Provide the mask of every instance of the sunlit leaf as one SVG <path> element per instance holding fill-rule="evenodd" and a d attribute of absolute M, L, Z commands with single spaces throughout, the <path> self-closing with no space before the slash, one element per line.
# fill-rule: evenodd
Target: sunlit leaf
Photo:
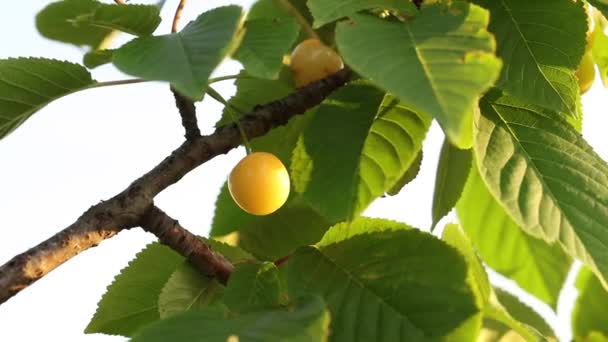
<path fill-rule="evenodd" d="M 537 0 L 533 1 L 517 0 L 475 0 L 476 3 L 490 10 L 492 20 L 488 29 L 495 35 L 497 42 L 497 53 L 505 62 L 498 85 L 509 93 L 525 101 L 537 104 L 571 116 L 577 116 L 576 104 L 579 93 L 577 81 L 574 74 L 585 49 L 586 15 L 581 1 L 563 0 Z"/>
<path fill-rule="evenodd" d="M 457 206 L 457 214 L 463 228 L 487 265 L 494 270 L 508 278 L 512 279 L 522 288 L 556 309 L 559 294 L 566 279 L 572 262 L 559 245 L 551 245 L 544 241 L 531 236 L 521 229 L 509 216 L 502 207 L 490 193 L 480 176 L 475 164 L 470 173 L 467 183 Z"/>
<path fill-rule="evenodd" d="M 316 247 L 303 247 L 291 256 L 287 264 L 288 284 L 291 295 L 302 293 L 318 293 L 324 297 L 332 314 L 332 341 L 408 341 L 433 340 L 448 335 L 477 316 L 477 330 L 481 322 L 473 292 L 467 281 L 467 265 L 458 252 L 433 236 L 415 230 L 405 225 L 378 220 L 359 218 L 353 222 L 340 224 L 332 228 Z M 476 334 L 476 329 L 461 330 L 460 340 L 471 340 Z"/>
<path fill-rule="evenodd" d="M 430 123 L 429 118 L 410 111 L 390 95 L 385 96 L 381 91 L 369 85 L 356 82 L 337 91 L 325 101 L 313 115 L 294 151 L 291 167 L 291 174 L 294 189 L 313 207 L 331 222 L 335 222 L 353 218 L 363 211 L 374 199 L 392 188 L 417 157 Z"/>
<path fill-rule="evenodd" d="M 500 202 L 514 222 L 528 233 L 551 243 L 558 242 L 572 257 L 577 257 L 605 279 L 608 279 L 608 254 L 606 248 L 608 239 L 608 165 L 599 157 L 574 128 L 553 112 L 522 102 L 493 90 L 480 101 L 481 114 L 476 120 L 475 150 L 480 172 L 491 193 Z"/>
<path fill-rule="evenodd" d="M 348 65 L 363 76 L 368 78 L 403 101 L 404 105 L 415 112 L 436 118 L 453 144 L 464 149 L 470 147 L 472 109 L 479 96 L 492 85 L 499 75 L 501 64 L 494 54 L 495 47 L 493 38 L 485 29 L 489 20 L 489 13 L 478 6 L 456 0 L 448 11 L 439 5 L 425 6 L 414 19 L 408 22 L 381 19 L 375 16 L 358 14 L 351 16 L 351 20 L 338 23 L 336 38 L 340 52 Z"/>

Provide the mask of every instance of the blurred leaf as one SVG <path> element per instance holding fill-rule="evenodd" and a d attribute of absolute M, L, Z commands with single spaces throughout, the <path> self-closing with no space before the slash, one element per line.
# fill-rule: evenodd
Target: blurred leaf
<path fill-rule="evenodd" d="M 190 263 L 186 261 L 173 272 L 164 286 L 158 298 L 158 310 L 161 319 L 165 319 L 171 316 L 184 312 L 192 310 L 196 310 L 212 306 L 222 307 L 221 300 L 224 293 L 224 286 L 214 279 L 205 276 L 198 270 L 193 267 Z"/>
<path fill-rule="evenodd" d="M 258 0 L 253 3 L 250 9 L 247 16 L 248 20 L 262 19 L 289 18 L 293 18 L 289 12 L 282 6 L 280 6 L 279 1 L 275 0 Z"/>
<path fill-rule="evenodd" d="M 113 62 L 121 71 L 144 79 L 170 82 L 175 89 L 184 95 L 195 100 L 200 100 L 205 93 L 208 79 L 212 72 L 229 52 L 236 40 L 237 30 L 242 12 L 241 8 L 233 5 L 213 9 L 202 14 L 195 20 L 191 22 L 180 32 L 161 36 L 137 38 L 117 49 L 113 57 Z"/>
<path fill-rule="evenodd" d="M 485 29 L 489 19 L 488 12 L 474 5 L 458 1 L 448 11 L 438 5 L 425 6 L 413 21 L 405 22 L 385 20 L 369 15 L 354 14 L 349 21 L 340 22 L 337 26 L 336 38 L 340 52 L 348 65 L 363 76 L 370 79 L 402 100 L 405 106 L 418 113 L 436 118 L 453 144 L 461 148 L 470 148 L 472 108 L 479 96 L 491 86 L 498 77 L 501 63 L 494 54 L 495 47 L 493 38 Z"/>
<path fill-rule="evenodd" d="M 270 79 L 276 79 L 282 66 L 283 57 L 296 40 L 299 32 L 299 27 L 295 19 L 287 17 L 288 18 L 260 19 L 251 19 L 246 21 L 244 26 L 246 30 L 244 37 L 238 49 L 234 54 L 234 58 L 242 63 L 245 69 L 252 76 Z"/>
<path fill-rule="evenodd" d="M 68 62 L 41 58 L 15 58 L 0 60 L 0 139 L 2 139 L 23 123 L 33 114 L 54 100 L 77 91 L 88 88 L 96 83 L 91 77 L 90 73 L 82 66 Z"/>
<path fill-rule="evenodd" d="M 351 223 L 340 224 L 332 228 L 317 247 L 302 247 L 291 257 L 286 265 L 290 295 L 305 293 L 318 293 L 324 297 L 332 314 L 332 341 L 403 341 L 438 340 L 474 318 L 478 329 L 463 330 L 459 340 L 471 340 L 476 334 L 481 322 L 473 291 L 467 281 L 467 266 L 458 252 L 433 236 L 390 221 L 359 218 Z"/>
<path fill-rule="evenodd" d="M 608 2 L 605 0 L 587 0 L 589 3 L 597 9 L 600 10 L 604 17 L 608 17 Z"/>
<path fill-rule="evenodd" d="M 112 59 L 114 50 L 105 49 L 101 50 L 96 50 L 88 52 L 84 55 L 83 60 L 84 65 L 88 68 L 92 69 L 105 64 L 112 62 Z"/>
<path fill-rule="evenodd" d="M 235 317 L 226 317 L 216 310 L 210 309 L 189 312 L 175 316 L 148 326 L 138 333 L 131 341 L 135 342 L 187 341 L 224 342 L 228 341 L 251 342 L 278 341 L 291 342 L 326 342 L 329 331 L 330 317 L 322 300 L 318 297 L 301 298 L 295 305 L 287 309 L 278 309 L 256 312 Z"/>
<path fill-rule="evenodd" d="M 461 230 L 457 224 L 447 224 L 442 234 L 442 240 L 459 251 L 464 257 L 469 267 L 470 272 L 478 296 L 483 302 L 484 306 L 488 305 L 492 292 L 492 288 L 485 270 L 469 239 Z"/>
<path fill-rule="evenodd" d="M 547 323 L 538 313 L 528 306 L 520 301 L 517 297 L 499 288 L 494 288 L 494 293 L 496 294 L 496 298 L 499 302 L 509 313 L 516 320 L 525 324 L 529 327 L 533 327 L 539 333 L 546 337 L 551 337 L 555 339 L 555 334 L 551 327 Z M 494 316 L 490 318 L 497 318 Z"/>
<path fill-rule="evenodd" d="M 586 14 L 581 1 L 563 0 L 536 0 L 532 2 L 521 0 L 475 0 L 476 3 L 490 10 L 492 20 L 488 28 L 495 35 L 498 47 L 497 53 L 506 63 L 497 85 L 514 96 L 529 103 L 537 104 L 571 116 L 577 117 L 576 101 L 579 94 L 578 84 L 574 73 L 583 55 L 585 47 L 585 32 L 587 31 Z"/>
<path fill-rule="evenodd" d="M 593 44 L 591 48 L 593 58 L 598 68 L 600 77 L 603 83 L 604 87 L 608 87 L 608 36 L 604 33 L 607 25 L 605 19 L 596 17 L 595 26 L 596 24 L 593 34 Z M 608 9 L 608 4 L 604 6 Z"/>
<path fill-rule="evenodd" d="M 456 204 L 461 195 L 471 168 L 472 153 L 471 150 L 462 150 L 455 147 L 446 139 L 443 143 L 440 153 L 435 182 L 432 209 L 432 225 L 431 230 L 433 230 L 439 221 L 449 213 Z"/>
<path fill-rule="evenodd" d="M 608 255 L 605 248 L 608 243 L 608 185 L 608 165 L 593 150 L 575 129 L 553 112 L 511 98 L 497 91 L 491 91 L 480 101 L 481 113 L 476 122 L 475 150 L 481 176 L 491 192 L 515 222 L 527 233 L 551 243 L 558 242 L 572 256 L 578 258 L 604 277 L 608 276 Z"/>
<path fill-rule="evenodd" d="M 382 195 L 394 185 L 414 161 L 420 150 L 422 142 L 430 125 L 430 119 L 405 109 L 393 96 L 385 95 L 374 87 L 361 83 L 353 83 L 335 92 L 326 100 L 312 116 L 294 151 L 291 167 L 291 175 L 295 191 L 301 194 L 305 201 L 331 222 L 353 219 L 360 213 L 377 197 Z"/>
<path fill-rule="evenodd" d="M 225 295 L 224 302 L 232 312 L 244 312 L 264 309 L 276 307 L 287 304 L 287 295 L 278 270 L 274 263 L 267 262 L 262 264 L 244 263 L 237 265 L 229 280 Z"/>
<path fill-rule="evenodd" d="M 64 0 L 48 4 L 36 17 L 36 26 L 41 35 L 47 38 L 77 45 L 85 45 L 95 49 L 114 29 L 138 36 L 147 36 L 152 34 L 161 21 L 159 7 L 152 5 L 138 5 L 126 4 L 122 5 L 106 4 L 93 0 Z"/>
<path fill-rule="evenodd" d="M 583 266 L 579 272 L 576 282 L 576 287 L 579 292 L 572 314 L 572 324 L 573 336 L 578 339 L 586 336 L 593 332 L 603 333 L 608 338 L 608 293 L 596 276 L 587 268 Z"/>
<path fill-rule="evenodd" d="M 262 260 L 272 261 L 290 254 L 298 247 L 315 243 L 321 238 L 330 225 L 324 218 L 308 207 L 292 202 L 270 215 L 255 218 L 239 228 L 239 236 L 238 245 Z"/>
<path fill-rule="evenodd" d="M 423 154 L 423 150 L 421 149 L 409 168 L 407 169 L 399 179 L 393 186 L 392 188 L 387 191 L 387 195 L 393 196 L 397 195 L 404 187 L 415 179 L 419 173 L 422 162 Z"/>
<path fill-rule="evenodd" d="M 162 289 L 178 266 L 183 263 L 185 259 L 169 248 L 154 242 L 149 245 L 136 256 L 121 272 L 110 286 L 98 304 L 97 311 L 86 328 L 84 333 L 101 333 L 114 335 L 131 336 L 142 327 L 161 318 L 158 309 L 158 299 Z"/>
<path fill-rule="evenodd" d="M 572 261 L 558 245 L 550 245 L 544 241 L 534 238 L 522 230 L 509 216 L 488 190 L 480 176 L 476 164 L 471 171 L 463 193 L 457 205 L 457 214 L 463 228 L 487 265 L 502 275 L 513 280 L 522 288 L 535 296 L 555 309 L 561 289 L 567 277 Z"/>
<path fill-rule="evenodd" d="M 313 27 L 317 28 L 331 22 L 363 10 L 370 9 L 378 9 L 394 11 L 401 14 L 414 15 L 417 11 L 415 6 L 411 1 L 391 0 L 329 0 L 310 0 L 306 2 L 315 19 Z"/>

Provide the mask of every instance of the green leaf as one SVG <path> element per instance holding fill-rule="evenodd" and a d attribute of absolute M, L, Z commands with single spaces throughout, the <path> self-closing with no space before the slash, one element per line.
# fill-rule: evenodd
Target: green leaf
<path fill-rule="evenodd" d="M 314 27 L 317 28 L 329 23 L 363 10 L 370 9 L 380 9 L 394 11 L 403 14 L 412 15 L 417 12 L 415 5 L 411 1 L 389 0 L 334 0 L 330 1 L 326 0 L 309 0 L 307 4 L 314 18 Z"/>
<path fill-rule="evenodd" d="M 597 18 L 595 21 L 596 24 L 593 35 L 593 44 L 591 48 L 593 58 L 598 68 L 600 77 L 604 85 L 604 87 L 608 87 L 608 36 L 604 32 L 606 26 L 605 22 L 600 19 L 602 18 Z M 605 7 L 608 8 L 608 3 Z"/>
<path fill-rule="evenodd" d="M 262 264 L 249 263 L 245 263 L 237 265 L 229 280 L 224 298 L 224 302 L 232 312 L 243 312 L 276 307 L 287 304 L 287 295 L 278 270 L 274 263 L 267 262 Z"/>
<path fill-rule="evenodd" d="M 573 116 L 577 116 L 576 102 L 579 95 L 578 84 L 574 73 L 583 55 L 585 47 L 585 34 L 587 30 L 586 15 L 581 2 L 569 0 L 539 0 L 532 2 L 521 0 L 476 0 L 475 2 L 489 9 L 492 19 L 488 28 L 496 37 L 498 49 L 497 53 L 506 63 L 497 85 L 512 95 L 528 102 L 537 104 Z"/>
<path fill-rule="evenodd" d="M 106 4 L 93 0 L 64 0 L 48 4 L 36 17 L 36 26 L 41 35 L 47 38 L 77 45 L 85 45 L 95 49 L 101 44 L 103 40 L 115 30 L 121 31 L 138 36 L 147 36 L 152 34 L 161 21 L 159 7 L 152 5 L 126 5 Z"/>
<path fill-rule="evenodd" d="M 238 231 L 240 228 L 249 223 L 256 220 L 255 216 L 251 215 L 244 211 L 235 203 L 230 194 L 227 183 L 225 181 L 221 189 L 215 204 L 215 211 L 210 232 L 210 236 L 215 237 L 220 237 Z"/>
<path fill-rule="evenodd" d="M 281 341 L 290 342 L 321 342 L 326 341 L 329 330 L 330 317 L 322 300 L 318 297 L 305 297 L 289 309 L 277 309 L 252 313 L 235 317 L 224 317 L 215 310 L 209 309 L 184 313 L 150 325 L 138 333 L 131 341 L 136 342 L 186 341 L 193 342 L 224 342 L 228 341 L 251 342 Z"/>
<path fill-rule="evenodd" d="M 191 22 L 180 32 L 162 36 L 137 38 L 116 50 L 112 61 L 121 71 L 144 79 L 170 82 L 175 89 L 184 95 L 195 100 L 200 100 L 205 93 L 208 79 L 212 72 L 229 52 L 236 39 L 237 31 L 242 12 L 241 8 L 233 5 L 213 9 L 202 14 L 195 20 Z"/>
<path fill-rule="evenodd" d="M 102 50 L 96 50 L 88 52 L 84 55 L 83 60 L 84 65 L 88 68 L 92 69 L 105 64 L 112 62 L 112 59 L 114 50 L 108 49 L 104 49 Z"/>
<path fill-rule="evenodd" d="M 416 178 L 420 170 L 422 162 L 423 154 L 423 150 L 421 149 L 415 159 L 407 170 L 403 174 L 399 179 L 387 192 L 388 195 L 393 196 L 397 195 L 404 187 Z"/>
<path fill-rule="evenodd" d="M 351 20 L 339 23 L 337 27 L 336 38 L 340 51 L 347 64 L 363 76 L 370 79 L 402 100 L 405 106 L 416 112 L 436 118 L 454 145 L 463 148 L 468 148 L 472 128 L 471 121 L 472 109 L 479 95 L 489 88 L 498 77 L 501 63 L 494 55 L 495 46 L 492 37 L 485 29 L 488 22 L 488 12 L 474 5 L 458 1 L 447 11 L 440 5 L 425 6 L 414 20 L 407 22 L 385 20 L 369 15 L 352 15 Z"/>
<path fill-rule="evenodd" d="M 469 239 L 464 234 L 456 224 L 448 224 L 443 232 L 442 239 L 455 248 L 464 256 L 469 267 L 470 275 L 477 297 L 481 300 L 484 316 L 485 324 L 485 329 L 488 329 L 488 321 L 494 322 L 503 328 L 499 330 L 504 332 L 512 330 L 529 341 L 534 341 L 541 340 L 542 336 L 533 328 L 513 318 L 505 308 L 498 300 L 495 292 L 490 283 L 486 272 L 480 260 Z"/>
<path fill-rule="evenodd" d="M 4 138 L 37 111 L 54 100 L 77 91 L 90 87 L 96 83 L 86 69 L 79 65 L 67 62 L 41 58 L 15 58 L 0 60 L 0 139 Z"/>
<path fill-rule="evenodd" d="M 313 210 L 296 202 L 292 202 L 270 215 L 255 218 L 239 228 L 238 245 L 262 260 L 267 260 L 271 261 L 286 256 L 301 246 L 312 244 L 318 241 L 323 235 L 330 225 L 326 220 Z"/>
<path fill-rule="evenodd" d="M 605 248 L 608 243 L 608 184 L 608 166 L 592 149 L 575 129 L 553 112 L 516 100 L 493 90 L 480 101 L 481 114 L 476 120 L 475 150 L 480 172 L 490 191 L 499 201 L 517 225 L 533 236 L 541 238 L 550 243 L 557 242 L 571 255 L 578 258 L 604 277 L 608 276 L 608 255 Z"/>
<path fill-rule="evenodd" d="M 432 210 L 432 230 L 442 218 L 449 213 L 456 204 L 461 195 L 471 168 L 472 154 L 470 150 L 461 150 L 452 145 L 448 140 L 444 140 L 440 153 L 435 182 Z"/>
<path fill-rule="evenodd" d="M 455 330 L 479 313 L 473 291 L 467 281 L 467 266 L 458 252 L 432 236 L 410 228 L 404 224 L 388 223 L 384 220 L 359 218 L 349 224 L 341 224 L 332 228 L 317 247 L 303 247 L 290 257 L 286 270 L 290 295 L 313 292 L 323 295 L 332 314 L 332 341 L 405 341 L 436 340 Z M 473 340 L 477 331 L 471 329 L 461 340 Z"/>
<path fill-rule="evenodd" d="M 158 310 L 161 319 L 165 319 L 169 317 L 183 312 L 205 308 L 211 306 L 216 306 L 221 307 L 221 301 L 224 291 L 224 286 L 215 280 L 205 276 L 198 270 L 192 267 L 190 263 L 186 261 L 173 272 L 164 286 L 158 298 Z"/>
<path fill-rule="evenodd" d="M 608 337 L 608 293 L 599 280 L 589 269 L 582 267 L 576 281 L 576 287 L 579 292 L 572 314 L 572 327 L 574 338 L 584 337 L 588 335 L 592 332 L 600 332 Z"/>
<path fill-rule="evenodd" d="M 331 222 L 336 222 L 353 218 L 363 211 L 374 199 L 392 188 L 413 162 L 420 151 L 422 142 L 430 125 L 430 119 L 406 109 L 391 95 L 386 96 L 376 88 L 362 83 L 353 83 L 337 91 L 325 101 L 312 116 L 294 151 L 291 169 L 293 188 L 314 208 Z"/>
<path fill-rule="evenodd" d="M 322 238 L 316 245 L 318 248 L 349 239 L 356 236 L 379 232 L 379 233 L 387 231 L 397 231 L 411 229 L 413 228 L 403 223 L 385 219 L 360 217 L 352 221 L 339 223 L 333 226 L 326 232 Z"/>
<path fill-rule="evenodd" d="M 234 239 L 236 244 L 262 260 L 273 260 L 285 256 L 298 247 L 314 243 L 320 239 L 330 225 L 324 218 L 293 196 L 284 206 L 274 213 L 266 216 L 255 216 L 247 213 L 237 206 L 230 194 L 226 182 L 222 188 L 218 197 L 210 235 L 219 238 L 235 232 Z"/>
<path fill-rule="evenodd" d="M 154 242 L 140 252 L 116 278 L 98 304 L 97 311 L 85 330 L 85 333 L 101 333 L 114 335 L 131 336 L 140 328 L 150 323 L 160 319 L 158 308 L 158 299 L 162 289 L 177 267 L 183 263 L 184 258 L 167 247 Z"/>
<path fill-rule="evenodd" d="M 499 273 L 515 281 L 520 287 L 529 292 L 555 309 L 562 286 L 566 279 L 571 265 L 571 260 L 559 246 L 549 244 L 542 240 L 537 239 L 524 232 L 509 216 L 488 190 L 480 175 L 475 164 L 471 171 L 463 193 L 457 205 L 457 214 L 463 228 L 487 265 Z"/>
<path fill-rule="evenodd" d="M 244 67 L 250 75 L 261 78 L 274 79 L 279 76 L 279 72 L 282 66 L 283 57 L 297 39 L 299 31 L 299 26 L 295 19 L 287 17 L 288 18 L 259 19 L 247 20 L 244 26 L 246 30 L 244 37 L 238 49 L 234 54 L 234 58 L 242 63 Z"/>

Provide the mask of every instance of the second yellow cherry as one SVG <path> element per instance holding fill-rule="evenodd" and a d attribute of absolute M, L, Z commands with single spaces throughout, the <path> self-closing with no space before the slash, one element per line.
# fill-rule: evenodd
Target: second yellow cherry
<path fill-rule="evenodd" d="M 330 75 L 338 71 L 343 68 L 343 62 L 339 55 L 334 50 L 327 46 L 317 39 L 307 39 L 296 46 L 291 55 L 290 66 L 293 72 L 296 87 L 301 87 Z"/>

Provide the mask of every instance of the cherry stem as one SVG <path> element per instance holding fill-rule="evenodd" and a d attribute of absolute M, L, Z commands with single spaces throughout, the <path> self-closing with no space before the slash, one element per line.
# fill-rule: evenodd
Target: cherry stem
<path fill-rule="evenodd" d="M 244 112 L 227 101 L 213 88 L 209 86 L 207 90 L 207 94 L 212 98 L 224 105 L 227 113 L 230 117 L 231 121 L 236 124 L 237 128 L 240 133 L 247 155 L 252 154 L 252 149 L 250 145 L 249 140 L 243 128 L 240 123 L 240 120 L 237 120 L 234 112 L 238 112 L 241 116 Z"/>

